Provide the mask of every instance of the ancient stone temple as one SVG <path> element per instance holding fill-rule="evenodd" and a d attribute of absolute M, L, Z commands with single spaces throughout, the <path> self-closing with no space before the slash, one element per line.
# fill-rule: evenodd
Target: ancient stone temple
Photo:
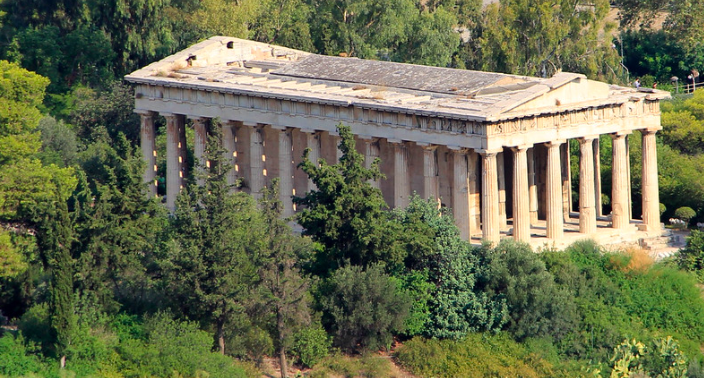
<path fill-rule="evenodd" d="M 135 86 L 135 111 L 141 115 L 141 146 L 147 165 L 144 180 L 151 183 L 156 179 L 155 117 L 165 117 L 166 151 L 166 204 L 171 209 L 186 178 L 185 155 L 191 147 L 196 159 L 202 162 L 208 127 L 222 127 L 222 142 L 233 168 L 230 180 L 244 179 L 243 189 L 257 197 L 273 178 L 280 177 L 281 198 L 288 216 L 296 212 L 291 198 L 314 187 L 297 165 L 305 148 L 311 148 L 310 157 L 333 163 L 339 158 L 337 124 L 350 125 L 368 165 L 378 156 L 385 179 L 376 183 L 390 207 L 405 207 L 413 193 L 450 207 L 463 237 L 477 243 L 484 239 L 493 243 L 505 236 L 532 243 L 557 243 L 578 238 L 658 232 L 660 227 L 655 134 L 660 128 L 659 102 L 668 92 L 621 87 L 591 80 L 580 74 L 559 73 L 549 79 L 318 55 L 267 44 L 226 37 L 214 37 L 128 75 L 125 79 Z M 642 214 L 632 214 L 628 135 L 642 139 Z M 599 135 L 611 135 L 612 167 L 611 214 L 602 213 Z M 578 206 L 572 206 L 569 140 L 578 141 L 579 183 Z M 187 147 L 186 130 L 194 128 L 194 144 Z"/>

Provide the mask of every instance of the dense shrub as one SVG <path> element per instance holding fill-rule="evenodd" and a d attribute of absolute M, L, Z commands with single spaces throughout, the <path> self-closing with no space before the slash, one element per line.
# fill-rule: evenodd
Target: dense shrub
<path fill-rule="evenodd" d="M 32 353 L 34 349 L 31 343 L 27 345 L 25 340 L 21 333 L 15 335 L 8 333 L 0 338 L 0 376 L 15 377 L 27 375 L 31 373 L 40 373 L 44 368 L 38 357 Z"/>
<path fill-rule="evenodd" d="M 319 326 L 312 326 L 301 329 L 294 334 L 294 339 L 292 348 L 292 352 L 297 355 L 299 363 L 306 367 L 312 367 L 320 361 L 320 360 L 328 355 L 328 351 L 331 345 L 331 341 L 324 329 Z"/>
<path fill-rule="evenodd" d="M 419 376 L 456 378 L 469 377 L 556 377 L 573 376 L 571 370 L 580 371 L 580 366 L 571 369 L 566 366 L 556 366 L 538 355 L 529 351 L 522 345 L 512 340 L 508 334 L 502 334 L 491 336 L 479 334 L 468 334 L 466 338 L 459 340 L 444 340 L 415 338 L 398 349 L 396 355 L 400 363 L 414 374 Z"/>
<path fill-rule="evenodd" d="M 681 207 L 675 210 L 675 217 L 676 217 L 686 222 L 686 224 L 689 224 L 689 221 L 696 216 L 696 213 L 692 208 L 684 206 L 686 207 Z"/>
<path fill-rule="evenodd" d="M 569 292 L 556 285 L 553 275 L 547 271 L 545 265 L 538 255 L 533 252 L 527 244 L 505 240 L 493 249 L 484 249 L 484 258 L 488 267 L 479 281 L 481 287 L 491 297 L 505 299 L 508 310 L 508 321 L 506 328 L 516 339 L 549 336 L 558 340 L 574 328 L 577 316 L 574 298 Z"/>
<path fill-rule="evenodd" d="M 366 349 L 375 349 L 389 346 L 392 340 L 393 335 L 403 330 L 404 322 L 410 306 L 408 295 L 400 291 L 396 280 L 385 274 L 382 267 L 378 265 L 372 265 L 366 271 L 357 265 L 338 269 L 320 288 L 318 295 L 318 300 L 324 316 L 323 321 L 334 336 L 334 344 L 344 350 L 351 351 L 361 348 Z"/>
<path fill-rule="evenodd" d="M 694 272 L 698 277 L 700 282 L 704 282 L 704 232 L 700 230 L 696 229 L 691 231 L 690 236 L 687 237 L 687 242 L 686 247 L 680 250 L 677 256 L 677 260 L 680 268 Z"/>

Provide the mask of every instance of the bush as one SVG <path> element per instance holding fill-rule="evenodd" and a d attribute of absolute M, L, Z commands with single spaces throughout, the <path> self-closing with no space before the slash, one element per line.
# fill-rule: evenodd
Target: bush
<path fill-rule="evenodd" d="M 691 231 L 690 236 L 687 237 L 687 243 L 685 247 L 679 251 L 678 258 L 678 265 L 683 269 L 694 272 L 697 275 L 700 282 L 704 282 L 704 231 L 696 229 Z"/>
<path fill-rule="evenodd" d="M 298 362 L 307 367 L 312 367 L 320 361 L 320 360 L 328 355 L 328 351 L 331 345 L 331 341 L 323 328 L 316 324 L 315 326 L 307 327 L 300 330 L 294 334 L 294 339 L 292 348 L 292 352 L 298 356 Z"/>
<path fill-rule="evenodd" d="M 667 208 L 663 203 L 659 203 L 659 212 L 661 217 L 665 212 L 667 209 Z"/>
<path fill-rule="evenodd" d="M 675 217 L 681 219 L 687 223 L 685 224 L 689 224 L 689 221 L 696 216 L 696 213 L 692 208 L 684 206 L 686 207 L 681 207 L 675 210 Z"/>
<path fill-rule="evenodd" d="M 31 343 L 25 346 L 25 340 L 20 332 L 16 337 L 9 333 L 0 338 L 0 376 L 14 377 L 27 375 L 31 373 L 40 373 L 43 367 L 38 357 L 30 353 L 33 349 Z"/>
<path fill-rule="evenodd" d="M 359 349 L 376 349 L 390 346 L 393 334 L 403 330 L 404 322 L 410 306 L 410 301 L 407 295 L 399 290 L 396 280 L 386 275 L 380 265 L 372 265 L 366 271 L 358 266 L 340 268 L 321 286 L 318 295 L 318 300 L 323 311 L 323 321 L 334 336 L 334 344 L 347 351 L 353 351 Z"/>
<path fill-rule="evenodd" d="M 574 368 L 554 365 L 535 353 L 530 352 L 520 344 L 515 342 L 507 334 L 503 333 L 498 335 L 490 336 L 479 334 L 470 334 L 462 340 L 444 340 L 415 338 L 405 344 L 397 350 L 396 357 L 403 366 L 417 376 L 457 378 L 466 377 L 558 377 L 575 376 L 571 370 L 580 371 L 581 365 Z"/>
<path fill-rule="evenodd" d="M 538 255 L 533 252 L 527 244 L 504 240 L 494 250 L 484 249 L 485 258 L 488 268 L 478 283 L 490 297 L 505 299 L 508 310 L 508 318 L 507 329 L 515 338 L 520 340 L 529 337 L 542 337 L 547 336 L 558 339 L 574 329 L 577 318 L 576 307 L 573 296 L 566 290 L 559 288 L 556 284 L 554 278 Z"/>

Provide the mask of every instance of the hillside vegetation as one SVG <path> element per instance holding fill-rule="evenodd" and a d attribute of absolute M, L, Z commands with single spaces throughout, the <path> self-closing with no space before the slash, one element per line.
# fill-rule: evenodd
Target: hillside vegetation
<path fill-rule="evenodd" d="M 275 184 L 259 203 L 245 193 L 230 191 L 216 121 L 212 119 L 206 155 L 210 164 L 182 190 L 175 214 L 168 214 L 157 198 L 150 198 L 142 181 L 143 163 L 138 151 L 139 119 L 133 112 L 133 92 L 118 81 L 124 74 L 214 34 L 243 37 L 326 54 L 543 76 L 562 70 L 580 72 L 597 79 L 626 84 L 629 78 L 620 63 L 657 81 L 688 73 L 701 60 L 702 4 L 674 1 L 629 3 L 618 41 L 606 40 L 608 2 L 501 1 L 484 8 L 474 1 L 350 0 L 100 0 L 90 1 L 4 0 L 0 6 L 0 162 L 0 377 L 261 377 L 264 363 L 274 357 L 282 372 L 303 370 L 308 376 L 390 376 L 374 353 L 394 349 L 397 362 L 418 376 L 703 377 L 704 304 L 699 286 L 704 276 L 704 234 L 695 230 L 687 248 L 673 260 L 655 263 L 636 250 L 610 254 L 590 242 L 580 242 L 563 251 L 533 251 L 526 245 L 505 241 L 494 248 L 472 246 L 461 240 L 450 213 L 416 197 L 406 209 L 390 211 L 369 179 L 382 178 L 377 163 L 366 169 L 349 128 L 340 124 L 342 158 L 338 164 L 312 164 L 306 157 L 301 166 L 318 188 L 295 199 L 303 209 L 295 216 L 303 234 L 294 233 L 280 216 Z M 664 103 L 658 150 L 663 221 L 675 217 L 692 227 L 703 220 L 704 183 L 699 172 L 703 171 L 704 90 Z M 630 139 L 634 214 L 640 214 L 640 146 L 637 132 Z M 610 142 L 601 143 L 602 193 L 610 193 Z M 654 31 L 641 24 L 654 11 L 668 13 L 669 27 Z M 165 135 L 157 135 L 158 156 L 164 157 Z M 467 40 L 459 39 L 458 26 L 470 32 Z M 608 194 L 603 199 L 605 212 L 610 211 Z M 626 53 L 638 53 L 637 64 Z M 620 43 L 629 46 L 620 57 Z"/>

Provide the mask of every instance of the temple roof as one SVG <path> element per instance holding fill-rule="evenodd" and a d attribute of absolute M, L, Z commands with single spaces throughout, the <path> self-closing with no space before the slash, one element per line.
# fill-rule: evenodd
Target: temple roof
<path fill-rule="evenodd" d="M 431 113 L 445 117 L 490 121 L 606 105 L 642 99 L 662 99 L 670 94 L 663 91 L 622 87 L 586 79 L 585 75 L 560 72 L 549 78 L 541 78 L 379 61 L 318 55 L 268 44 L 227 37 L 213 37 L 126 76 L 127 82 L 233 93 L 240 93 L 301 101 L 420 113 Z"/>

